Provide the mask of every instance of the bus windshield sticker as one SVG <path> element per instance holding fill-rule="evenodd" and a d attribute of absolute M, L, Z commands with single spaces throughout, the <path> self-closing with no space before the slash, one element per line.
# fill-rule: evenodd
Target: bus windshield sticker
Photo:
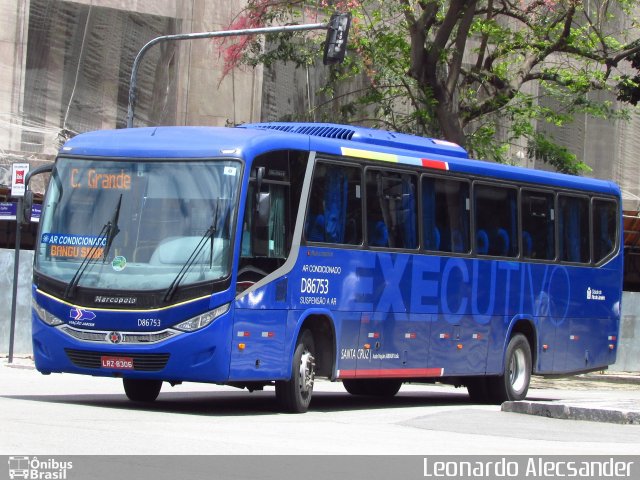
<path fill-rule="evenodd" d="M 70 258 L 84 258 L 88 256 L 93 249 L 92 257 L 98 258 L 103 255 L 103 248 L 106 242 L 106 238 L 94 236 L 50 233 L 43 233 L 41 239 L 42 243 L 48 246 L 48 252 L 51 257 Z"/>
<path fill-rule="evenodd" d="M 126 258 L 123 256 L 117 256 L 113 259 L 112 263 L 112 267 L 114 271 L 119 272 L 125 269 L 127 262 Z"/>

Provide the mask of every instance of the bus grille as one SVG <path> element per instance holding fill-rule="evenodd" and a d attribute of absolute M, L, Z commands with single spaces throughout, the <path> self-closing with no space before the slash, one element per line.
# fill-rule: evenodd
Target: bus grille
<path fill-rule="evenodd" d="M 127 353 L 115 355 L 113 352 L 100 352 L 70 349 L 65 349 L 66 354 L 74 365 L 82 368 L 101 369 L 101 357 L 106 356 L 119 356 L 128 357 L 133 359 L 134 370 L 139 371 L 161 371 L 166 365 L 170 356 L 168 353 L 162 354 L 142 354 L 138 353 L 132 354 Z"/>
<path fill-rule="evenodd" d="M 140 333 L 129 333 L 123 332 L 120 343 L 125 344 L 146 344 L 157 343 L 179 334 L 178 332 L 171 330 L 165 330 L 160 332 Z M 61 331 L 79 340 L 90 342 L 109 343 L 108 338 L 110 332 L 106 331 L 91 331 L 74 329 L 66 326 L 62 326 Z"/>

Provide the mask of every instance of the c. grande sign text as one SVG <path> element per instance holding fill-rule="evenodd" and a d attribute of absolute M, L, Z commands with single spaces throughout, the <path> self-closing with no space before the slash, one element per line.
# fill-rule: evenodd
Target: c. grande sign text
<path fill-rule="evenodd" d="M 118 173 L 98 173 L 94 168 L 87 171 L 86 179 L 82 179 L 83 176 L 79 169 L 75 168 L 71 172 L 70 182 L 73 189 L 77 188 L 86 187 L 95 190 L 99 189 L 108 190 L 131 190 L 131 176 L 122 170 Z"/>

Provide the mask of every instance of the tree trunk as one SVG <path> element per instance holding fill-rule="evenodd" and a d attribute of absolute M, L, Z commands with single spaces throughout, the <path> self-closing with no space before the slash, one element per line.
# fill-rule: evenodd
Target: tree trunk
<path fill-rule="evenodd" d="M 455 143 L 465 148 L 466 139 L 458 113 L 454 111 L 454 104 L 446 100 L 442 100 L 438 99 L 436 110 L 437 118 L 442 131 L 442 134 L 445 140 Z"/>

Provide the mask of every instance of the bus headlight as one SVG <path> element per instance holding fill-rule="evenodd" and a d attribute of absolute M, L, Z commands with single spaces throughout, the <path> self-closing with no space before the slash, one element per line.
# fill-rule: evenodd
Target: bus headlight
<path fill-rule="evenodd" d="M 217 318 L 227 312 L 230 308 L 230 304 L 225 304 L 213 310 L 189 319 L 174 326 L 176 329 L 188 332 L 191 332 L 205 327 L 211 323 Z"/>
<path fill-rule="evenodd" d="M 33 308 L 38 317 L 45 323 L 50 326 L 56 326 L 64 323 L 62 320 L 50 313 L 44 309 L 38 304 L 34 302 Z"/>

